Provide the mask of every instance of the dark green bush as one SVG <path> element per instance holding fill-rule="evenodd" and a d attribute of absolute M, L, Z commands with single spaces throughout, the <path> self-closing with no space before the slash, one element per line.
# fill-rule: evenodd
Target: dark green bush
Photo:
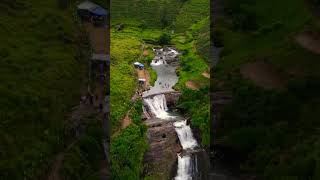
<path fill-rule="evenodd" d="M 159 38 L 158 43 L 161 45 L 169 45 L 171 41 L 172 38 L 171 37 L 168 33 L 163 33 Z"/>
<path fill-rule="evenodd" d="M 148 147 L 147 141 L 145 133 L 146 133 L 146 129 L 145 125 L 138 125 L 132 124 L 125 129 L 119 134 L 111 140 L 110 157 L 111 155 L 111 163 L 112 179 L 117 180 L 137 180 L 141 179 L 142 172 L 144 167 L 143 164 L 143 160 L 144 154 Z"/>

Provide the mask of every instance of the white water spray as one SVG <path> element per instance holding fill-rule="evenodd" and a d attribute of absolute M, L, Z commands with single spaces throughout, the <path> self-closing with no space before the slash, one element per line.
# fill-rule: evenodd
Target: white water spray
<path fill-rule="evenodd" d="M 198 146 L 197 142 L 193 136 L 192 130 L 191 129 L 189 125 L 187 125 L 187 120 L 182 121 L 176 122 L 174 124 L 176 132 L 177 132 L 178 136 L 178 137 L 183 148 L 185 150 L 189 149 L 192 150 L 196 147 Z"/>
<path fill-rule="evenodd" d="M 169 119 L 174 118 L 174 117 L 170 115 L 167 111 L 168 111 L 168 109 L 165 96 L 164 94 L 159 94 L 161 95 L 157 95 L 152 98 L 145 98 L 144 100 L 147 104 L 150 109 L 150 110 L 157 118 L 164 119 Z"/>
<path fill-rule="evenodd" d="M 192 180 L 192 176 L 189 174 L 191 174 L 190 169 L 191 157 L 189 155 L 181 156 L 179 153 L 178 155 L 178 164 L 177 177 L 176 175 L 175 180 Z"/>
<path fill-rule="evenodd" d="M 193 180 L 194 173 L 198 173 L 198 165 L 197 158 L 194 158 L 193 152 L 194 148 L 198 147 L 198 143 L 194 137 L 191 129 L 189 125 L 187 125 L 187 120 L 179 121 L 174 122 L 174 126 L 184 152 L 181 154 L 177 154 L 178 160 L 177 174 L 173 180 Z M 160 94 L 150 98 L 144 98 L 144 101 L 147 105 L 151 113 L 158 118 L 166 120 L 177 118 L 176 116 L 172 116 L 168 111 L 166 99 L 164 94 Z M 154 49 L 156 56 L 151 63 L 152 66 L 159 66 L 158 69 L 162 66 L 167 67 L 167 61 L 173 60 L 175 58 L 180 54 L 177 51 L 171 48 L 166 49 Z M 162 83 L 168 83 L 170 82 L 163 81 L 161 80 Z M 170 83 L 173 87 L 174 83 L 173 86 L 171 81 Z M 145 110 L 144 108 L 145 113 L 148 114 Z M 149 120 L 150 117 L 147 116 Z M 161 74 L 159 75 L 166 76 Z"/>

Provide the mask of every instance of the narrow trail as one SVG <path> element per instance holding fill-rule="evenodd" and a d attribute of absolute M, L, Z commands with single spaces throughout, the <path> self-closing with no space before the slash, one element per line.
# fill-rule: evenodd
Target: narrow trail
<path fill-rule="evenodd" d="M 122 121 L 121 125 L 121 129 L 125 129 L 127 127 L 131 124 L 132 124 L 132 120 L 129 116 L 129 112 L 131 111 L 128 111 L 125 117 Z"/>
<path fill-rule="evenodd" d="M 192 90 L 199 90 L 200 89 L 200 85 L 193 81 L 187 81 L 185 84 L 187 88 L 191 89 Z"/>
<path fill-rule="evenodd" d="M 206 71 L 202 73 L 202 76 L 206 78 L 210 79 L 210 73 L 209 73 Z"/>

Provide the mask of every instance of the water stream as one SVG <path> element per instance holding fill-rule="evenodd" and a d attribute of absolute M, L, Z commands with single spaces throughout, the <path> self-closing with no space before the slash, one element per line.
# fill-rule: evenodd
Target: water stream
<path fill-rule="evenodd" d="M 192 130 L 185 119 L 179 114 L 174 114 L 170 112 L 167 106 L 166 97 L 164 94 L 174 90 L 171 88 L 177 83 L 178 79 L 175 70 L 178 66 L 178 57 L 179 53 L 175 50 L 171 48 L 164 49 L 155 49 L 154 51 L 156 55 L 151 64 L 151 65 L 156 72 L 158 76 L 154 86 L 150 88 L 150 90 L 143 92 L 144 102 L 147 107 L 147 111 L 152 113 L 147 115 L 148 119 L 155 117 L 161 121 L 169 120 L 174 122 L 173 124 L 181 145 L 183 149 L 182 152 L 177 154 L 178 163 L 177 166 L 177 172 L 173 180 L 186 180 L 201 179 L 201 173 L 199 174 L 200 171 L 198 166 L 199 156 L 198 158 L 199 147 L 197 142 L 193 135 Z"/>

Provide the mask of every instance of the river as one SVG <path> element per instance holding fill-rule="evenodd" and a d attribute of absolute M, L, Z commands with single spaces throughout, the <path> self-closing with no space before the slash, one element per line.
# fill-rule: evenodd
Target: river
<path fill-rule="evenodd" d="M 157 72 L 157 79 L 153 87 L 143 93 L 143 98 L 145 106 L 144 112 L 148 112 L 146 117 L 148 117 L 147 121 L 173 121 L 172 125 L 174 128 L 178 137 L 182 149 L 183 150 L 177 153 L 177 168 L 176 172 L 172 178 L 174 180 L 187 180 L 208 179 L 204 170 L 208 169 L 203 167 L 205 163 L 201 162 L 204 158 L 204 150 L 202 150 L 194 136 L 192 130 L 187 121 L 183 116 L 176 112 L 174 113 L 168 108 L 165 94 L 175 91 L 171 88 L 178 82 L 178 77 L 175 71 L 179 64 L 178 60 L 179 54 L 174 48 L 163 48 L 161 49 L 154 49 L 155 57 L 151 63 L 152 68 Z"/>

